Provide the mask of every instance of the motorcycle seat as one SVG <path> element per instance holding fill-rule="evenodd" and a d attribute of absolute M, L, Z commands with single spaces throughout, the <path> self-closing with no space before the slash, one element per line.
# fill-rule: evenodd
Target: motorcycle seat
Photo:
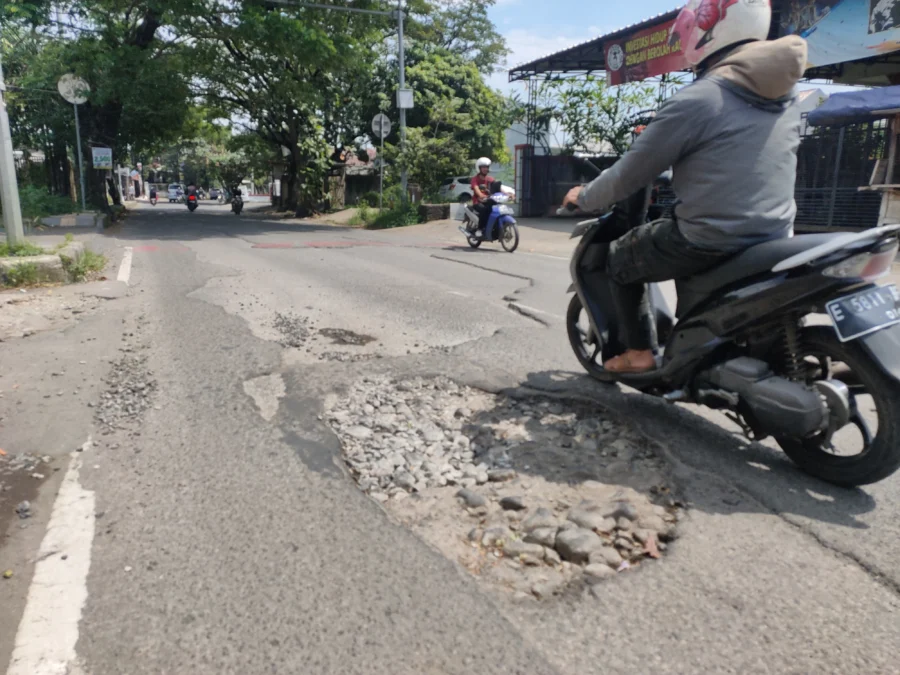
<path fill-rule="evenodd" d="M 728 259 L 723 263 L 703 273 L 689 278 L 676 281 L 678 300 L 677 316 L 680 318 L 703 300 L 718 291 L 738 281 L 768 272 L 778 263 L 790 257 L 841 236 L 846 233 L 823 233 L 802 235 L 765 242 L 749 248 Z"/>

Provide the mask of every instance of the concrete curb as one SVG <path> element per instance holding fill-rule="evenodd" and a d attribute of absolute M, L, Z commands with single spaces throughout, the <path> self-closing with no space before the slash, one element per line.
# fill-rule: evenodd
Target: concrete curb
<path fill-rule="evenodd" d="M 41 219 L 40 222 L 44 226 L 53 228 L 57 227 L 68 228 L 90 228 L 99 231 L 103 231 L 106 223 L 106 215 L 99 213 L 86 213 L 84 214 L 74 214 L 46 217 Z"/>
<path fill-rule="evenodd" d="M 36 270 L 35 281 L 39 282 L 64 283 L 69 282 L 69 276 L 63 258 L 76 263 L 84 255 L 85 247 L 82 242 L 71 242 L 56 252 L 43 255 L 23 257 L 10 257 L 0 258 L 0 278 L 5 280 L 10 272 L 16 270 L 22 266 L 34 266 Z"/>

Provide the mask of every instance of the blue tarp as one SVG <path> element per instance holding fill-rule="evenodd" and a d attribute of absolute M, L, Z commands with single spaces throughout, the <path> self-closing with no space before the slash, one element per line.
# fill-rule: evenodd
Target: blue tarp
<path fill-rule="evenodd" d="M 832 95 L 820 106 L 808 114 L 807 120 L 810 125 L 819 126 L 842 126 L 885 118 L 895 114 L 882 112 L 889 110 L 900 110 L 900 85 L 848 92 L 836 93 Z"/>

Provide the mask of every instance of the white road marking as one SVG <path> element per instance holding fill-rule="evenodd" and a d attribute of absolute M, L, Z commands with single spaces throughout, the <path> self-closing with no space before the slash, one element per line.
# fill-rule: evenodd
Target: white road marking
<path fill-rule="evenodd" d="M 28 593 L 26 606 L 17 632 L 14 650 L 7 675 L 65 675 L 77 668 L 76 648 L 82 611 L 87 598 L 87 578 L 90 565 L 92 541 L 95 533 L 95 500 L 93 492 L 85 490 L 78 481 L 83 457 L 80 453 L 72 453 L 70 464 L 55 501 L 50 521 L 39 551 L 33 579 Z M 91 439 L 82 447 L 90 447 Z"/>
<path fill-rule="evenodd" d="M 472 297 L 468 295 L 468 294 L 456 291 L 455 291 L 449 290 L 451 291 L 447 291 L 448 294 L 457 295 L 457 296 L 466 297 Z"/>
<path fill-rule="evenodd" d="M 123 258 L 121 262 L 117 277 L 118 281 L 128 284 L 130 277 L 132 265 L 133 251 L 133 247 L 125 247 Z"/>

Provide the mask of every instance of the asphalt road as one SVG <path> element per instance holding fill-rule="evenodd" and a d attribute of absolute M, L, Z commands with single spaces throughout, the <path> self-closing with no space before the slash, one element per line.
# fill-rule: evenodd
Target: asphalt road
<path fill-rule="evenodd" d="M 567 299 L 567 241 L 551 228 L 522 228 L 521 251 L 471 250 L 451 225 L 373 232 L 232 216 L 226 208 L 204 204 L 196 213 L 161 204 L 140 209 L 103 242 L 117 269 L 127 250 L 132 260 L 127 292 L 67 329 L 2 343 L 2 433 L 26 451 L 52 455 L 54 472 L 34 496 L 37 513 L 26 529 L 11 521 L 0 555 L 0 568 L 15 567 L 17 575 L 0 587 L 0 665 L 17 653 L 9 674 L 33 673 L 367 673 L 896 673 L 899 644 L 898 477 L 864 490 L 837 490 L 807 478 L 770 447 L 743 442 L 713 413 L 671 405 L 586 381 L 569 351 L 562 322 Z M 664 561 L 604 585 L 603 599 L 576 597 L 524 603 L 487 594 L 459 568 L 390 519 L 355 488 L 340 466 L 338 441 L 319 418 L 326 395 L 339 395 L 353 380 L 375 373 L 440 374 L 491 390 L 522 387 L 586 396 L 624 415 L 665 446 L 674 477 L 692 505 L 682 535 Z M 155 393 L 136 430 L 105 435 L 93 414 L 118 359 L 144 357 L 135 367 Z M 277 374 L 285 389 L 271 393 L 278 411 L 267 421 L 245 389 L 248 380 Z M 82 565 L 88 580 L 66 571 L 51 595 L 46 578 L 31 579 L 41 558 L 67 571 Z M 317 332 L 330 327 L 374 340 L 362 346 L 334 345 Z M 54 359 L 72 366 L 62 378 L 44 377 L 32 364 Z M 45 532 L 72 533 L 61 549 L 39 549 Z M 291 325 L 300 348 L 286 349 L 278 326 Z M 10 380 L 34 382 L 27 395 L 10 395 Z M 75 397 L 43 398 L 55 388 L 80 391 Z M 21 618 L 27 595 L 38 615 Z"/>

